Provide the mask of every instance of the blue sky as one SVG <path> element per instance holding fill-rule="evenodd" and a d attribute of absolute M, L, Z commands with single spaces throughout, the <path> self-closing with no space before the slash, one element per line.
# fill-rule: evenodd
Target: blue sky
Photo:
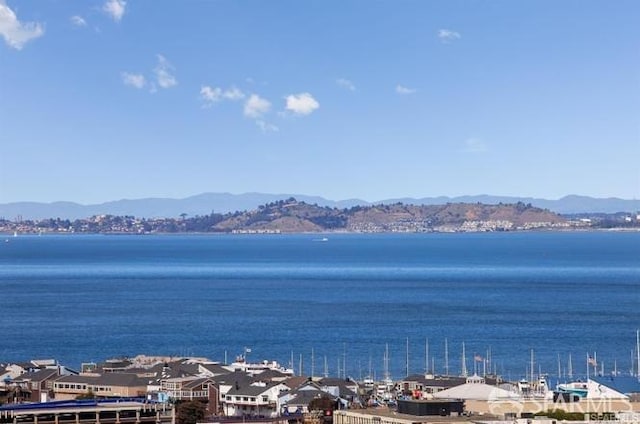
<path fill-rule="evenodd" d="M 0 202 L 69 200 L 88 204 L 124 198 L 183 197 L 204 192 L 304 193 L 333 199 L 360 198 L 373 201 L 392 197 L 485 194 L 558 198 L 571 193 L 603 197 L 640 198 L 640 4 L 636 0 L 410 1 L 0 0 Z"/>

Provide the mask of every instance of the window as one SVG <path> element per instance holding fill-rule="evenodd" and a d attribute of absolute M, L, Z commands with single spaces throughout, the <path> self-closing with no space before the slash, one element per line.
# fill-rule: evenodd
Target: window
<path fill-rule="evenodd" d="M 268 397 L 267 395 L 263 395 L 262 398 L 262 402 L 268 402 Z"/>

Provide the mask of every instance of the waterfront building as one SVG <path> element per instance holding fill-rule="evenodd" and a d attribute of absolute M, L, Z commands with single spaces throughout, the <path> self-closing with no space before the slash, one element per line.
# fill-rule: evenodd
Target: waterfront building
<path fill-rule="evenodd" d="M 53 384 L 53 392 L 56 400 L 67 400 L 76 399 L 78 396 L 90 394 L 99 398 L 114 397 L 130 397 L 145 396 L 147 391 L 147 380 L 139 377 L 135 374 L 109 372 L 101 375 L 72 375 L 60 377 Z"/>

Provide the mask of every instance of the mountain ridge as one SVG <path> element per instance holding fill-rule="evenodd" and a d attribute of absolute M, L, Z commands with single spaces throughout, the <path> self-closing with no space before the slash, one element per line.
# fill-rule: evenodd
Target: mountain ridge
<path fill-rule="evenodd" d="M 640 211 L 640 200 L 621 199 L 613 197 L 607 198 L 599 198 L 577 195 L 568 195 L 556 200 L 528 197 L 498 196 L 483 194 L 478 195 L 425 197 L 421 198 L 401 197 L 371 202 L 360 199 L 330 200 L 320 196 L 296 194 L 250 192 L 239 194 L 206 192 L 183 198 L 166 198 L 152 197 L 137 199 L 124 199 L 89 205 L 66 201 L 58 201 L 49 203 L 37 202 L 16 202 L 0 204 L 0 217 L 11 220 L 19 218 L 26 219 L 42 219 L 53 218 L 76 219 L 90 216 L 107 214 L 123 216 L 154 217 L 177 217 L 183 214 L 190 216 L 241 211 L 254 209 L 261 205 L 293 197 L 302 202 L 323 206 L 339 208 L 401 203 L 411 205 L 440 205 L 450 203 L 466 203 L 501 204 L 525 203 L 561 214 L 635 212 Z"/>

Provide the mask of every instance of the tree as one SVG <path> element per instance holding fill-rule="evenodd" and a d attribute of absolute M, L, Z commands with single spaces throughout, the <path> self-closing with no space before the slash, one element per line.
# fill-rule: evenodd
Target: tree
<path fill-rule="evenodd" d="M 96 397 L 95 393 L 90 389 L 85 393 L 81 394 L 77 396 L 76 395 L 76 400 L 82 400 L 95 399 Z"/>
<path fill-rule="evenodd" d="M 308 408 L 311 412 L 313 410 L 332 411 L 337 409 L 337 402 L 333 400 L 326 396 L 322 396 L 324 397 L 314 399 L 309 403 Z"/>
<path fill-rule="evenodd" d="M 186 401 L 176 404 L 176 422 L 179 424 L 195 424 L 200 421 L 200 422 L 204 419 L 205 415 L 206 407 L 204 403 L 199 401 Z"/>

